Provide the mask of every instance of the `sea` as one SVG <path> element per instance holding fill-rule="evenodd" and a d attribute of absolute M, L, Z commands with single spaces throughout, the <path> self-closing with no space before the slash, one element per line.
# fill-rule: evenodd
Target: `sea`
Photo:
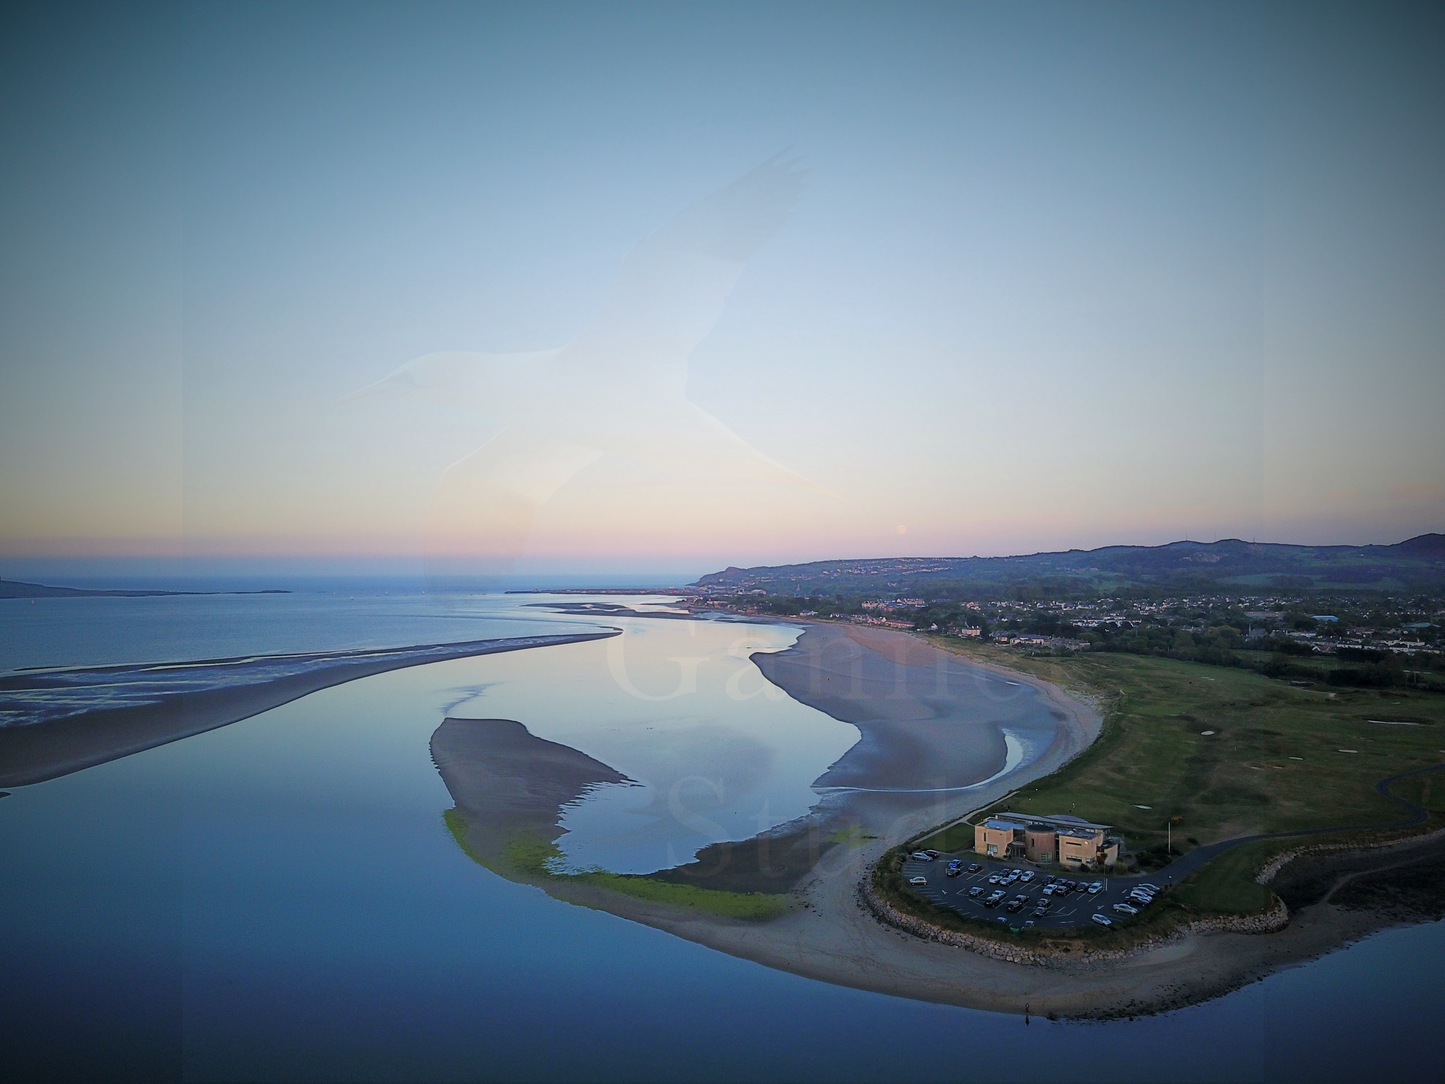
<path fill-rule="evenodd" d="M 9 793 L 0 800 L 0 1076 L 13 1080 L 274 1081 L 1311 1081 L 1440 1078 L 1440 1056 L 1426 1040 L 1445 1019 L 1445 923 L 1389 930 L 1201 1005 L 1138 1019 L 1079 1024 L 962 1009 L 835 986 L 766 968 L 502 879 L 465 855 L 444 823 L 451 798 L 430 757 L 429 739 L 445 717 L 517 719 L 536 736 L 577 748 L 628 776 L 629 784 L 598 788 L 567 809 L 560 844 L 567 868 L 644 872 L 681 863 L 706 842 L 741 838 L 804 814 L 819 798 L 811 783 L 858 739 L 857 730 L 798 703 L 765 681 L 748 656 L 789 646 L 800 630 L 784 622 L 559 612 L 550 604 L 587 601 L 672 611 L 667 596 L 441 592 L 377 579 L 295 581 L 286 593 L 0 600 L 0 670 L 171 662 L 407 646 L 621 628 L 617 638 L 413 666 L 325 689 L 240 722 Z"/>

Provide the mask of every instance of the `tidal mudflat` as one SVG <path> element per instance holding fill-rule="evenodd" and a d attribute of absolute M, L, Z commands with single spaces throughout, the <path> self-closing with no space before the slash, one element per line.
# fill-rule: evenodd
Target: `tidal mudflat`
<path fill-rule="evenodd" d="M 881 929 L 857 902 L 857 883 L 865 868 L 888 847 L 941 820 L 963 814 L 1054 768 L 1086 747 L 1100 725 L 1095 711 L 1045 683 L 971 663 L 900 633 L 813 624 L 771 643 L 747 626 L 711 621 L 649 623 L 636 618 L 641 636 L 689 637 L 694 644 L 733 637 L 727 656 L 749 661 L 717 675 L 723 696 L 707 708 L 706 688 L 691 711 L 727 711 L 727 700 L 788 708 L 777 719 L 804 721 L 809 711 L 848 723 L 849 740 L 827 763 L 798 759 L 813 775 L 803 808 L 762 807 L 773 812 L 754 833 L 715 831 L 702 847 L 669 850 L 672 863 L 637 867 L 577 862 L 570 838 L 572 824 L 587 826 L 587 812 L 637 784 L 637 772 L 622 761 L 629 744 L 576 722 L 528 735 L 536 763 L 517 753 L 523 734 L 495 720 L 474 722 L 464 759 L 455 754 L 461 723 L 449 718 L 432 739 L 447 749 L 437 760 L 456 805 L 448 820 L 466 852 L 496 872 L 567 900 L 597 907 L 733 954 L 826 981 L 935 1000 L 992 1005 L 996 1001 L 960 979 L 958 954 Z M 623 825 L 635 839 L 720 824 L 675 801 L 665 810 L 653 799 L 635 803 L 645 820 Z M 691 770 L 700 792 L 726 805 L 729 780 L 705 773 L 725 765 L 695 723 Z M 506 791 L 536 796 L 536 812 L 524 825 L 485 796 L 502 774 Z M 559 744 L 583 756 L 559 775 Z M 489 691 L 477 704 L 507 705 L 507 699 Z M 699 673 L 720 656 L 693 656 Z M 624 858 L 635 851 L 613 839 L 614 855 Z M 562 650 L 598 655 L 602 644 Z M 662 656 L 680 664 L 671 647 Z"/>

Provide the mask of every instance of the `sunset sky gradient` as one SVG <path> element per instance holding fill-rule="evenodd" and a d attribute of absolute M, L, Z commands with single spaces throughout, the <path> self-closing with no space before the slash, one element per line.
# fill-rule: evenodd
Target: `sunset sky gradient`
<path fill-rule="evenodd" d="M 12 8 L 0 36 L 5 244 L 0 245 L 0 574 L 39 558 L 179 555 L 235 563 L 343 557 L 402 567 L 415 560 L 440 472 L 498 431 L 495 420 L 449 405 L 405 400 L 336 404 L 418 355 L 444 350 L 519 351 L 561 347 L 592 319 L 630 246 L 685 208 L 786 147 L 813 170 L 792 222 L 749 262 L 715 329 L 692 354 L 687 395 L 759 450 L 832 491 L 688 477 L 618 459 L 600 459 L 542 509 L 526 568 L 695 575 L 730 564 L 898 554 L 963 555 L 1223 537 L 1296 542 L 1392 542 L 1445 524 L 1445 15 L 1439 5 L 642 5 L 314 4 Z"/>

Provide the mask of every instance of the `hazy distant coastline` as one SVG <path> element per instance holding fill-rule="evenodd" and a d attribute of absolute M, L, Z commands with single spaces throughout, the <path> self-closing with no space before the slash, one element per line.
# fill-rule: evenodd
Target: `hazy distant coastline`
<path fill-rule="evenodd" d="M 224 595 L 259 595 L 290 594 L 289 589 L 269 589 L 214 591 L 152 589 L 91 589 L 54 586 L 21 581 L 0 579 L 0 599 L 21 599 L 75 597 L 130 597 L 134 598 L 170 596 Z"/>

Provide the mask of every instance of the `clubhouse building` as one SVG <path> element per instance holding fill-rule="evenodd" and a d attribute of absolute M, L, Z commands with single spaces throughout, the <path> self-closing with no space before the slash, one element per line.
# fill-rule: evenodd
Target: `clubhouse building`
<path fill-rule="evenodd" d="M 1110 868 L 1117 862 L 1123 841 L 1119 836 L 1109 834 L 1111 826 L 1093 823 L 1071 816 L 1043 816 L 1005 812 L 989 817 L 975 826 L 975 852 L 987 856 L 1045 864 L 1056 863 L 1070 869 Z"/>

